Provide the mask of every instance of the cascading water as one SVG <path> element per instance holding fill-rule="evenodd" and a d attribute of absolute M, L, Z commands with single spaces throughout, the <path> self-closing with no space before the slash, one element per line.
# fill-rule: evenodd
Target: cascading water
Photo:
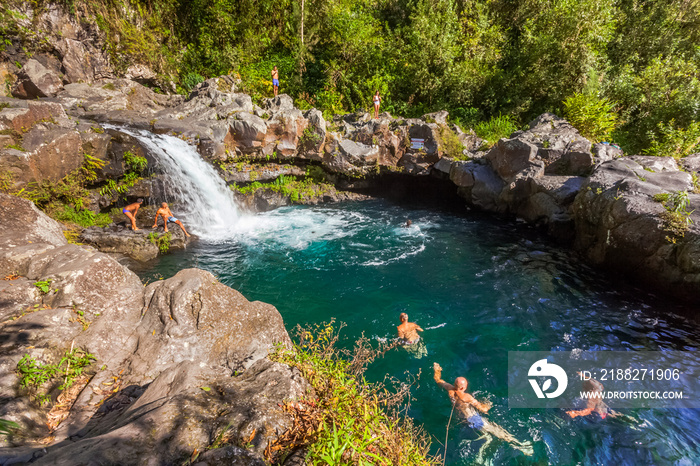
<path fill-rule="evenodd" d="M 204 161 L 194 147 L 179 138 L 167 135 L 158 135 L 145 131 L 110 126 L 139 140 L 160 163 L 159 170 L 164 173 L 169 184 L 166 191 L 168 196 L 172 196 L 175 206 L 171 208 L 176 217 L 182 217 L 187 227 L 202 238 L 213 240 L 223 239 L 231 235 L 239 218 L 239 213 L 232 194 L 225 182 L 211 165 Z"/>

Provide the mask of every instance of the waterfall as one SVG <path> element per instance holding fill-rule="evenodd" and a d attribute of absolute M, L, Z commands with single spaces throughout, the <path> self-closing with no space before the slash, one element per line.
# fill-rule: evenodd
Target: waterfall
<path fill-rule="evenodd" d="M 182 219 L 186 227 L 204 239 L 222 239 L 231 235 L 239 215 L 232 193 L 225 182 L 211 165 L 204 160 L 193 146 L 174 136 L 153 134 L 147 131 L 129 129 L 108 125 L 112 128 L 138 139 L 159 162 L 158 170 L 165 175 L 168 185 L 166 191 L 168 196 L 172 196 L 173 206 L 170 206 L 174 216 Z"/>

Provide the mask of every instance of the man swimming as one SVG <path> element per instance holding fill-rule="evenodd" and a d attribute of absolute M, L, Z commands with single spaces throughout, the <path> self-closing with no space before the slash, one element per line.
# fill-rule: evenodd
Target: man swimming
<path fill-rule="evenodd" d="M 616 417 L 622 414 L 611 409 L 602 399 L 604 388 L 603 384 L 597 380 L 593 379 L 587 379 L 582 384 L 582 391 L 587 392 L 591 394 L 595 393 L 599 396 L 592 396 L 587 399 L 586 408 L 581 410 L 571 410 L 566 412 L 571 418 L 575 418 L 579 416 L 587 416 L 594 413 L 598 414 L 604 420 L 608 415 L 612 417 Z"/>
<path fill-rule="evenodd" d="M 135 216 L 137 212 L 141 205 L 144 201 L 142 198 L 138 198 L 136 202 L 126 206 L 122 209 L 122 213 L 123 213 L 128 217 L 131 222 L 132 230 L 140 230 L 136 226 L 136 221 Z"/>
<path fill-rule="evenodd" d="M 180 227 L 187 237 L 191 236 L 186 230 L 184 226 L 181 221 L 174 217 L 167 203 L 163 202 L 160 209 L 156 213 L 154 224 L 152 228 L 157 228 L 158 224 L 158 217 L 161 216 L 164 222 L 164 231 L 168 233 L 168 222 L 173 222 L 180 226 Z"/>
<path fill-rule="evenodd" d="M 470 394 L 466 392 L 468 385 L 467 380 L 463 377 L 457 377 L 453 385 L 446 382 L 441 378 L 442 368 L 438 363 L 434 363 L 433 367 L 434 371 L 434 380 L 439 386 L 447 391 L 452 402 L 455 408 L 466 423 L 472 428 L 483 432 L 487 438 L 486 442 L 480 449 L 480 456 L 492 439 L 489 435 L 505 441 L 509 443 L 526 455 L 531 456 L 534 452 L 530 442 L 520 442 L 504 429 L 482 417 L 479 412 L 486 414 L 492 406 L 490 402 L 482 403 L 477 400 Z"/>
<path fill-rule="evenodd" d="M 278 94 L 279 82 L 278 75 L 278 71 L 276 66 L 274 66 L 272 71 L 271 73 L 273 86 L 274 96 L 276 97 Z"/>
<path fill-rule="evenodd" d="M 400 313 L 400 320 L 401 324 L 397 328 L 400 344 L 405 345 L 410 345 L 418 343 L 420 339 L 420 337 L 416 331 L 424 332 L 422 328 L 416 324 L 408 321 L 408 315 L 405 313 Z"/>

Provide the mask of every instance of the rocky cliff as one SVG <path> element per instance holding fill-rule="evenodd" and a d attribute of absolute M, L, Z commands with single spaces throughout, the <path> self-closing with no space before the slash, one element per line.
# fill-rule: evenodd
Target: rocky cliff
<path fill-rule="evenodd" d="M 31 202 L 0 193 L 0 223 L 3 229 L 0 247 L 0 418 L 17 421 L 23 429 L 2 441 L 0 464 L 31 462 L 38 464 L 133 464 L 141 462 L 215 464 L 225 456 L 238 464 L 259 465 L 268 442 L 290 424 L 276 404 L 303 395 L 308 387 L 297 371 L 266 358 L 276 344 L 290 344 L 280 315 L 272 305 L 246 300 L 242 295 L 217 281 L 210 273 L 195 269 L 183 270 L 170 279 L 143 286 L 137 276 L 110 257 L 89 247 L 67 244 L 60 225 L 35 208 Z M 65 371 L 63 357 L 77 350 L 95 357 L 68 389 L 62 390 L 63 377 L 49 377 L 37 384 L 28 383 L 27 373 L 17 372 L 23 358 L 33 358 L 36 367 L 58 366 Z M 210 449 L 226 431 L 227 441 L 224 449 Z M 51 409 L 42 407 L 41 398 L 49 398 Z"/>
<path fill-rule="evenodd" d="M 592 144 L 565 120 L 547 113 L 532 121 L 527 128 L 497 142 L 487 151 L 482 141 L 448 122 L 446 111 L 425 115 L 419 119 L 394 118 L 385 113 L 375 120 L 365 113 L 336 116 L 329 122 L 315 109 L 304 111 L 295 108 L 290 97 L 283 95 L 254 104 L 249 96 L 240 92 L 235 78 L 224 76 L 200 83 L 188 96 L 162 96 L 130 80 L 116 79 L 66 85 L 52 97 L 35 102 L 5 98 L 0 117 L 5 139 L 0 154 L 0 168 L 12 175 L 12 185 L 17 191 L 28 183 L 56 179 L 73 173 L 87 154 L 101 162 L 93 178 L 90 204 L 95 210 L 109 211 L 122 198 L 149 197 L 156 202 L 168 188 L 158 171 L 158 162 L 132 137 L 101 125 L 109 123 L 174 135 L 191 142 L 230 184 L 243 204 L 259 210 L 295 202 L 331 201 L 351 197 L 337 189 L 354 191 L 380 186 L 391 176 L 409 180 L 422 177 L 435 177 L 451 184 L 470 207 L 518 217 L 544 228 L 556 239 L 577 248 L 591 263 L 623 271 L 625 276 L 679 296 L 691 296 L 700 291 L 697 214 L 699 188 L 696 156 L 688 157 L 680 167 L 674 160 L 624 156 L 620 150 L 607 144 Z M 127 152 L 148 159 L 149 174 L 121 193 L 104 190 L 108 180 L 129 175 Z"/>

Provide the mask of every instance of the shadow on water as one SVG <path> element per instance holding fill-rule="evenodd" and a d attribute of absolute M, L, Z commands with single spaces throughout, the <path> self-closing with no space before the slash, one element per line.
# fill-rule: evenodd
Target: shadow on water
<path fill-rule="evenodd" d="M 595 349 L 628 351 L 649 350 L 699 350 L 700 333 L 694 308 L 658 297 L 581 264 L 572 253 L 551 243 L 533 228 L 454 208 L 449 202 L 444 210 L 421 204 L 421 195 L 407 205 L 383 200 L 318 207 L 290 207 L 241 219 L 228 240 L 215 243 L 200 242 L 190 249 L 164 256 L 139 273 L 144 280 L 167 278 L 183 268 L 196 266 L 214 273 L 222 282 L 242 292 L 249 299 L 273 303 L 282 314 L 288 327 L 335 319 L 348 323 L 344 333 L 348 345 L 363 333 L 377 340 L 394 337 L 399 313 L 405 312 L 423 328 L 427 354 L 419 360 L 398 349 L 372 364 L 367 377 L 380 381 L 387 375 L 403 379 L 405 372 L 422 373 L 409 412 L 435 438 L 433 449 L 440 452 L 452 406 L 443 391 L 432 382 L 432 362 L 441 363 L 446 381 L 462 375 L 468 378 L 471 392 L 479 399 L 488 399 L 495 405 L 487 417 L 510 431 L 517 439 L 534 441 L 535 454 L 530 458 L 502 443 L 492 442 L 482 452 L 485 464 L 700 464 L 699 414 L 695 409 L 629 411 L 635 423 L 606 420 L 570 419 L 558 410 L 507 409 L 507 351 Z M 454 424 L 447 445 L 447 464 L 474 464 L 484 443 L 471 429 Z M 408 229 L 402 227 L 408 217 L 414 222 Z"/>

